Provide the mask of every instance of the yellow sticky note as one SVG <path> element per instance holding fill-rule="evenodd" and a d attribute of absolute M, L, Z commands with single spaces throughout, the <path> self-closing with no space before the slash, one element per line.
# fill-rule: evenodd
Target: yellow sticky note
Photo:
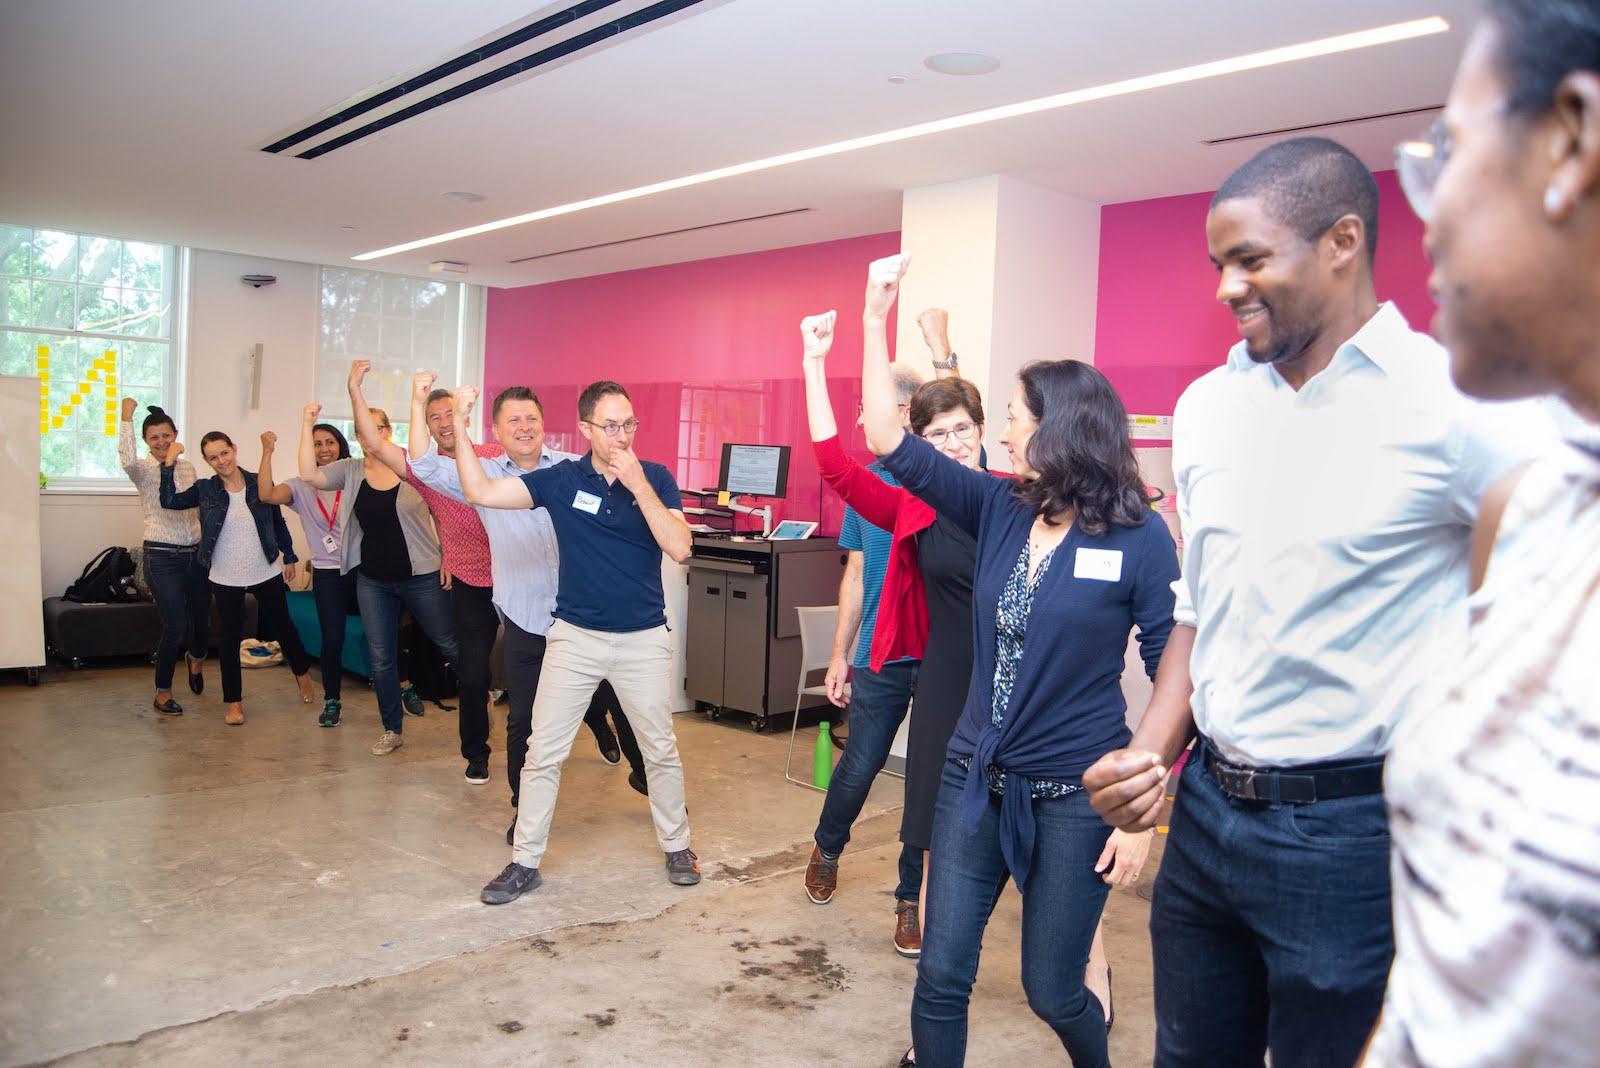
<path fill-rule="evenodd" d="M 48 344 L 42 344 L 36 347 L 36 352 L 38 360 L 42 362 L 48 360 L 50 350 Z"/>
<path fill-rule="evenodd" d="M 117 382 L 117 375 L 113 372 L 108 372 L 105 378 L 105 384 L 108 390 L 116 386 Z"/>
<path fill-rule="evenodd" d="M 63 425 L 63 416 L 57 416 L 51 418 L 51 425 L 52 429 L 60 429 Z"/>
<path fill-rule="evenodd" d="M 118 412 L 119 408 L 118 404 L 116 401 L 108 399 L 105 403 L 105 410 L 108 415 L 110 415 Z"/>
<path fill-rule="evenodd" d="M 41 369 L 39 372 L 37 377 L 40 379 L 41 383 L 48 383 L 50 379 L 49 372 L 46 370 Z"/>
<path fill-rule="evenodd" d="M 97 364 L 91 367 L 87 373 L 86 377 L 88 382 L 95 382 L 99 380 L 100 372 L 100 368 Z"/>
<path fill-rule="evenodd" d="M 719 491 L 717 498 L 718 505 L 723 506 L 727 506 L 730 502 L 730 493 L 727 491 Z"/>

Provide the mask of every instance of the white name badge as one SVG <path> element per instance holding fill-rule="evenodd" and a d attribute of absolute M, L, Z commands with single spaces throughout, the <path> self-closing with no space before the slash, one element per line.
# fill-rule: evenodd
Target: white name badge
<path fill-rule="evenodd" d="M 1121 579 L 1123 552 L 1115 550 L 1101 550 L 1085 548 L 1079 548 L 1076 553 L 1074 571 L 1074 577 L 1102 581 L 1115 582 Z"/>
<path fill-rule="evenodd" d="M 592 515 L 597 515 L 601 502 L 601 498 L 593 494 L 583 491 L 577 491 L 572 507 Z"/>
<path fill-rule="evenodd" d="M 338 551 L 338 540 L 330 533 L 325 533 L 321 540 L 325 550 L 331 553 Z"/>

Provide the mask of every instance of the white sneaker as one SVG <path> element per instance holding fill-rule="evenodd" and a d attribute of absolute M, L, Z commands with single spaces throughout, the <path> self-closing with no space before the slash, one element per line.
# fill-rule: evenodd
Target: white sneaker
<path fill-rule="evenodd" d="M 379 739 L 371 748 L 370 752 L 374 755 L 386 755 L 403 746 L 403 739 L 400 733 L 392 731 L 385 731 Z"/>

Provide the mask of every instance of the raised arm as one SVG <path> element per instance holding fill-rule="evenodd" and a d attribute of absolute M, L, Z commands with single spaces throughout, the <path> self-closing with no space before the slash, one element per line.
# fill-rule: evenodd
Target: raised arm
<path fill-rule="evenodd" d="M 258 496 L 263 503 L 271 505 L 282 505 L 291 503 L 293 498 L 291 487 L 287 484 L 275 485 L 271 469 L 271 464 L 276 442 L 276 434 L 270 430 L 261 434 L 262 452 L 258 474 Z"/>
<path fill-rule="evenodd" d="M 137 409 L 137 401 L 131 397 L 123 397 L 121 404 L 121 415 L 118 446 L 120 464 L 125 472 L 131 476 L 137 471 L 137 453 L 132 421 Z"/>
<path fill-rule="evenodd" d="M 800 324 L 803 346 L 802 366 L 805 383 L 808 423 L 812 441 L 817 442 L 836 437 L 838 432 L 825 375 L 825 359 L 832 346 L 837 315 L 836 311 L 831 310 L 825 313 L 804 318 Z"/>
<path fill-rule="evenodd" d="M 479 506 L 506 509 L 527 509 L 536 504 L 523 478 L 508 478 L 490 479 L 482 469 L 470 438 L 469 427 L 470 412 L 477 399 L 476 387 L 462 386 L 454 391 L 455 462 L 462 494 L 469 503 Z"/>
<path fill-rule="evenodd" d="M 917 322 L 929 351 L 936 380 L 958 377 L 957 358 L 950 345 L 948 334 L 948 312 L 943 308 L 927 308 L 918 315 Z"/>
<path fill-rule="evenodd" d="M 358 441 L 366 454 L 378 459 L 403 479 L 407 476 L 405 451 L 391 441 L 386 441 L 382 438 L 363 393 L 363 381 L 371 366 L 371 361 L 362 359 L 353 361 L 348 375 L 347 384 Z"/>
<path fill-rule="evenodd" d="M 650 484 L 641 464 L 631 447 L 615 449 L 606 472 L 619 481 L 632 492 L 657 544 L 674 562 L 683 563 L 689 559 L 692 549 L 692 534 L 681 509 L 665 503 Z"/>
<path fill-rule="evenodd" d="M 898 287 L 910 260 L 909 255 L 902 254 L 874 261 L 870 266 L 863 318 L 863 364 L 862 377 L 864 426 L 869 448 L 878 455 L 885 455 L 894 451 L 905 434 L 900 418 L 888 353 L 886 323 L 898 295 Z"/>
<path fill-rule="evenodd" d="M 304 406 L 297 455 L 298 474 L 302 481 L 317 489 L 330 489 L 325 473 L 316 465 L 314 449 L 312 442 L 313 428 L 320 415 L 321 404 L 311 403 Z"/>
<path fill-rule="evenodd" d="M 431 443 L 431 438 L 426 423 L 426 399 L 438 377 L 436 373 L 429 371 L 422 371 L 414 374 L 408 430 L 408 452 L 411 460 L 416 461 L 426 454 Z"/>
<path fill-rule="evenodd" d="M 187 489 L 180 491 L 176 490 L 175 475 L 177 461 L 184 451 L 184 446 L 175 440 L 169 448 L 166 459 L 160 468 L 159 500 L 163 508 L 170 510 L 184 510 L 198 507 L 199 502 L 200 484 L 199 479 Z"/>

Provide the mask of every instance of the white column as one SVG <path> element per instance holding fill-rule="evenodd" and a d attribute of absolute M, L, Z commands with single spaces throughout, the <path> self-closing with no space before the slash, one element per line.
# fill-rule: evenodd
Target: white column
<path fill-rule="evenodd" d="M 986 406 L 986 442 L 991 463 L 1004 467 L 1006 454 L 998 444 L 1017 370 L 1032 360 L 1074 358 L 1093 363 L 1099 248 L 1099 206 L 1005 175 L 988 176 L 905 191 L 902 212 L 902 250 L 912 255 L 912 266 L 902 286 L 897 325 L 897 358 L 932 374 L 915 316 L 927 306 L 942 306 L 950 312 L 952 344 L 960 357 L 960 374 L 977 384 Z"/>

